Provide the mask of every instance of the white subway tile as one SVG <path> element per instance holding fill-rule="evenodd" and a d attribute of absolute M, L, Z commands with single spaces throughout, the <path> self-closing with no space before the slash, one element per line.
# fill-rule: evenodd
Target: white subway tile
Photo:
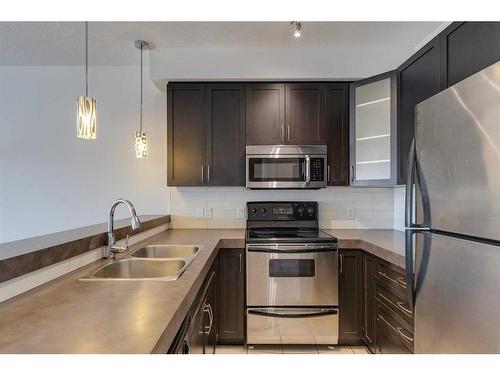
<path fill-rule="evenodd" d="M 354 202 L 355 209 L 357 210 L 378 211 L 388 211 L 393 212 L 393 207 L 394 203 L 392 199 L 391 201 L 372 201 L 368 202 L 360 201 Z"/>

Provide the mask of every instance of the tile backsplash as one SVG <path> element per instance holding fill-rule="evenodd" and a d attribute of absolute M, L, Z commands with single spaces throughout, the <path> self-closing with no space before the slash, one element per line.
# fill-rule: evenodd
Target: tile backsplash
<path fill-rule="evenodd" d="M 334 187 L 318 190 L 301 190 L 269 191 L 249 190 L 242 187 L 169 187 L 171 214 L 171 227 L 176 228 L 245 228 L 246 208 L 246 201 L 272 201 L 303 200 L 318 201 L 320 212 L 320 227 L 327 229 L 393 229 L 397 225 L 399 230 L 400 211 L 401 207 L 400 196 L 404 197 L 404 190 L 400 193 L 401 188 L 366 188 Z"/>

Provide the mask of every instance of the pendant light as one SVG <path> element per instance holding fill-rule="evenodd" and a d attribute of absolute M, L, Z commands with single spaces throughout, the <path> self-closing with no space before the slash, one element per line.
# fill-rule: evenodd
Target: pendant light
<path fill-rule="evenodd" d="M 85 22 L 85 96 L 81 96 L 77 98 L 77 137 L 84 139 L 96 139 L 96 99 L 88 96 L 88 30 L 88 22 Z"/>
<path fill-rule="evenodd" d="M 147 158 L 148 156 L 147 137 L 146 132 L 143 131 L 143 50 L 149 47 L 147 42 L 143 40 L 138 40 L 134 42 L 136 48 L 140 49 L 140 127 L 139 131 L 136 131 L 135 140 L 135 148 L 136 158 Z"/>

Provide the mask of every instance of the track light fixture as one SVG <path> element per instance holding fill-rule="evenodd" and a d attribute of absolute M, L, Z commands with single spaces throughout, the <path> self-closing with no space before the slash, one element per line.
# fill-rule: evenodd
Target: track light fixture
<path fill-rule="evenodd" d="M 295 38 L 300 38 L 301 36 L 301 22 L 293 21 L 290 23 L 293 25 L 295 25 L 295 29 L 293 34 Z"/>

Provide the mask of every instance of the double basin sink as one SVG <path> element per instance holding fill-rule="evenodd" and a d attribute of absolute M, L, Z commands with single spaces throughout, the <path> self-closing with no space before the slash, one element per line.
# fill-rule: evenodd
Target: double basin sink
<path fill-rule="evenodd" d="M 177 280 L 190 264 L 200 249 L 200 246 L 182 245 L 150 245 L 138 249 L 132 252 L 129 257 L 111 262 L 94 271 L 91 275 L 80 280 L 153 280 L 168 281 Z"/>

